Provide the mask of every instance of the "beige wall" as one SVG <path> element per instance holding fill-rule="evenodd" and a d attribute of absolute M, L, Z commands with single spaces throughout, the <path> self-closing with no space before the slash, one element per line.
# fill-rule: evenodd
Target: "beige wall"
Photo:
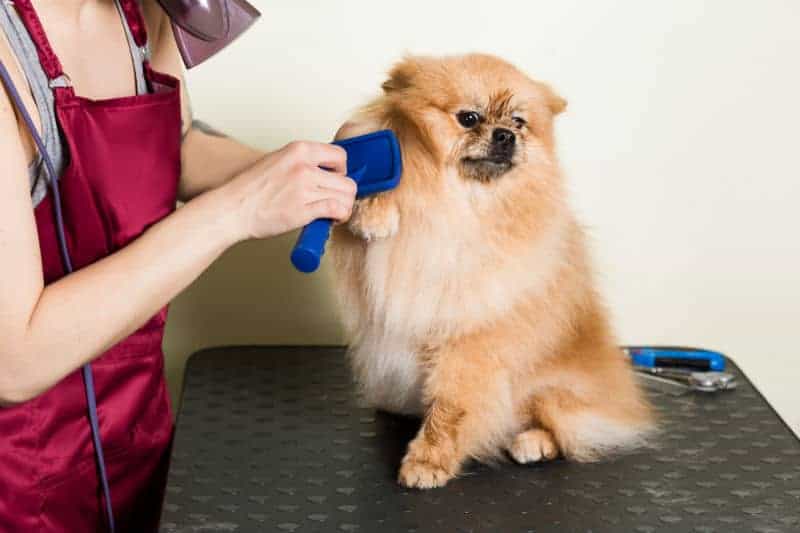
<path fill-rule="evenodd" d="M 574 203 L 593 235 L 601 283 L 614 309 L 622 342 L 695 344 L 724 350 L 735 358 L 796 430 L 800 428 L 798 385 L 800 378 L 800 142 L 800 3 L 790 0 L 747 2 L 682 0 L 670 2 L 612 1 L 470 1 L 256 0 L 265 16 L 251 32 L 221 55 L 188 75 L 197 115 L 253 144 L 270 149 L 297 137 L 327 141 L 348 112 L 375 92 L 388 66 L 405 52 L 448 53 L 477 50 L 501 54 L 533 75 L 552 82 L 571 103 L 559 126 L 562 158 L 574 191 Z M 327 273 L 307 277 L 293 272 L 287 260 L 292 237 L 240 246 L 230 252 L 173 304 L 166 343 L 171 380 L 175 387 L 186 355 L 202 346 L 243 343 L 338 343 L 342 337 L 332 309 Z"/>

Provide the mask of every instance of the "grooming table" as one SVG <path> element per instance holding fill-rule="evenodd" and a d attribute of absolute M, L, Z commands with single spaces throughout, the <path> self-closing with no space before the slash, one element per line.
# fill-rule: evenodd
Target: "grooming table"
<path fill-rule="evenodd" d="M 559 460 L 537 465 L 469 466 L 468 473 L 439 489 L 421 491 L 404 489 L 395 483 L 399 461 L 420 423 L 358 406 L 342 347 L 235 347 L 204 350 L 192 356 L 188 364 L 161 525 L 162 532 L 461 532 L 749 532 L 800 532 L 800 442 L 731 361 L 727 368 L 740 378 L 739 389 L 712 394 L 690 393 L 679 396 L 661 392 L 649 393 L 662 415 L 663 433 L 658 450 L 646 450 L 601 464 L 574 464 Z"/>

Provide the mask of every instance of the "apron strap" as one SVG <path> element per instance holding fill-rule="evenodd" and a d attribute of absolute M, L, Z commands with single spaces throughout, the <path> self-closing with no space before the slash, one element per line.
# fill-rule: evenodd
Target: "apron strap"
<path fill-rule="evenodd" d="M 62 67 L 47 38 L 44 30 L 33 6 L 30 0 L 14 0 L 13 4 L 16 9 L 36 48 L 41 65 L 45 73 L 51 81 L 61 78 L 64 75 Z"/>
<path fill-rule="evenodd" d="M 36 48 L 41 65 L 45 73 L 51 81 L 51 86 L 56 89 L 69 85 L 68 78 L 64 73 L 61 63 L 52 48 L 39 18 L 30 0 L 14 0 L 13 3 Z M 140 10 L 138 0 L 117 0 L 121 6 L 135 43 L 141 48 L 146 48 L 148 38 L 143 16 Z"/>
<path fill-rule="evenodd" d="M 121 6 L 135 43 L 141 48 L 146 48 L 148 39 L 146 27 L 144 21 L 139 5 L 139 0 L 118 0 Z"/>

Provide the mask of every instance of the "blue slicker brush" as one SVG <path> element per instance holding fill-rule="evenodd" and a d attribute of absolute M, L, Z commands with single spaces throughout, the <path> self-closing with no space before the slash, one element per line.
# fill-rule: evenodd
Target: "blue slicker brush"
<path fill-rule="evenodd" d="M 377 132 L 333 142 L 347 151 L 347 175 L 357 183 L 357 199 L 393 189 L 398 185 L 402 171 L 400 148 L 395 134 L 390 130 L 382 130 Z M 300 272 L 311 273 L 318 269 L 329 236 L 332 223 L 331 219 L 317 219 L 303 228 L 291 254 L 291 262 Z"/>

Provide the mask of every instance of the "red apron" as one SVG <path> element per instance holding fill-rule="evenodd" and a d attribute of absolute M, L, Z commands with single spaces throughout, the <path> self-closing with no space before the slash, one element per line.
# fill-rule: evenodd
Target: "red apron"
<path fill-rule="evenodd" d="M 149 94 L 95 101 L 76 96 L 71 87 L 54 87 L 56 114 L 70 158 L 60 180 L 66 240 L 75 270 L 84 267 L 120 249 L 174 210 L 180 170 L 181 121 L 179 82 L 175 78 L 154 72 L 145 64 Z M 87 400 L 80 369 L 38 397 L 24 404 L 0 409 L 0 532 L 88 532 L 108 529 L 87 413 Z M 130 336 L 92 362 L 100 427 L 117 531 L 145 532 L 157 530 L 173 427 L 163 368 L 162 340 L 166 314 L 166 307 Z M 64 275 L 56 232 L 52 192 L 34 209 L 46 283 L 52 283 Z M 41 63 L 50 80 L 60 80 L 63 73 L 29 0 L 15 0 L 16 7 L 38 49 Z M 137 0 L 121 1 L 137 45 L 145 47 L 147 39 Z M 46 353 L 39 364 L 47 364 Z"/>

